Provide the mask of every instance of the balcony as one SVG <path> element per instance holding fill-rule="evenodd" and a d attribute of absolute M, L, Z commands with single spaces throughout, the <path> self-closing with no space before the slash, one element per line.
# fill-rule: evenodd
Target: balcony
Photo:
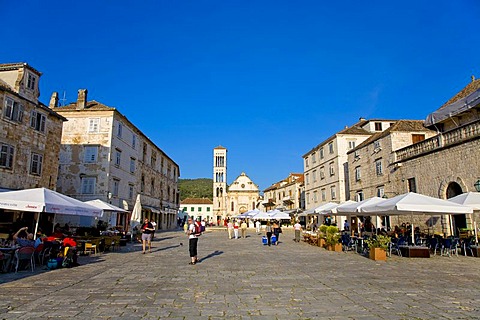
<path fill-rule="evenodd" d="M 395 163 L 401 162 L 425 154 L 451 146 L 458 144 L 480 137 L 480 120 L 476 120 L 476 121 L 437 135 L 433 137 L 420 142 L 416 143 L 395 151 Z"/>

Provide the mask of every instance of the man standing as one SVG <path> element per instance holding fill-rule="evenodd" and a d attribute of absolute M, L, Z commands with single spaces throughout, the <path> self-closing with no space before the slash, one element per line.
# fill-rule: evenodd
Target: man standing
<path fill-rule="evenodd" d="M 247 221 L 243 220 L 240 226 L 241 230 L 241 234 L 242 238 L 246 238 L 246 234 L 247 228 L 248 227 L 246 222 Z"/>
<path fill-rule="evenodd" d="M 259 220 L 258 219 L 255 223 L 256 229 L 257 234 L 260 234 L 261 230 L 261 224 Z"/>
<path fill-rule="evenodd" d="M 229 239 L 232 239 L 233 235 L 233 231 L 234 227 L 232 222 L 229 220 L 227 224 L 228 235 Z"/>
<path fill-rule="evenodd" d="M 296 242 L 300 242 L 300 236 L 302 228 L 302 227 L 299 222 L 300 221 L 296 221 L 296 224 L 294 226 L 295 236 L 295 240 Z"/>
<path fill-rule="evenodd" d="M 198 236 L 196 230 L 196 225 L 192 218 L 188 218 L 188 227 L 187 234 L 189 238 L 189 251 L 191 260 L 190 265 L 194 265 L 198 262 L 197 255 Z"/>
<path fill-rule="evenodd" d="M 151 254 L 151 245 L 152 233 L 154 232 L 154 228 L 152 224 L 150 223 L 148 218 L 145 218 L 144 222 L 141 227 L 142 236 L 142 240 L 143 254 L 147 253 L 146 252 L 146 245 L 148 241 L 149 254 L 150 252 Z"/>

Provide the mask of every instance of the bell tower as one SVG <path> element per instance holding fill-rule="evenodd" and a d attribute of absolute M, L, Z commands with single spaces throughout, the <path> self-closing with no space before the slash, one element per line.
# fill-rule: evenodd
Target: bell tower
<path fill-rule="evenodd" d="M 227 201 L 227 149 L 221 146 L 219 146 L 213 149 L 213 211 L 214 219 L 217 220 L 225 219 L 227 211 L 226 209 Z"/>

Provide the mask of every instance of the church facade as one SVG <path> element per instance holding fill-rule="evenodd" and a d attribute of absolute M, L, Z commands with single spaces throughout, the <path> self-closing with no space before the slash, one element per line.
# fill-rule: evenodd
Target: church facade
<path fill-rule="evenodd" d="M 227 186 L 227 149 L 221 146 L 214 148 L 213 157 L 213 213 L 217 220 L 224 220 L 242 213 L 256 208 L 260 200 L 259 187 L 243 172 L 234 180 L 230 186 Z"/>

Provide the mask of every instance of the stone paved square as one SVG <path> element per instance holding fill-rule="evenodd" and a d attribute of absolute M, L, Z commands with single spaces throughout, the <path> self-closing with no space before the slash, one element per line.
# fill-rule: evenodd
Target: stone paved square
<path fill-rule="evenodd" d="M 294 243 L 292 231 L 285 228 L 278 246 L 267 247 L 261 244 L 261 236 L 250 230 L 246 239 L 229 240 L 225 230 L 209 230 L 199 239 L 199 255 L 201 262 L 193 266 L 188 264 L 188 238 L 180 231 L 158 233 L 152 254 L 141 255 L 140 244 L 130 244 L 119 251 L 80 258 L 81 266 L 70 269 L 44 270 L 39 266 L 34 274 L 29 271 L 0 275 L 0 319 L 212 319 L 480 319 L 480 260 L 472 257 L 433 257 L 429 259 L 389 258 L 387 262 L 375 262 L 357 254 L 332 252 L 303 243 Z"/>

